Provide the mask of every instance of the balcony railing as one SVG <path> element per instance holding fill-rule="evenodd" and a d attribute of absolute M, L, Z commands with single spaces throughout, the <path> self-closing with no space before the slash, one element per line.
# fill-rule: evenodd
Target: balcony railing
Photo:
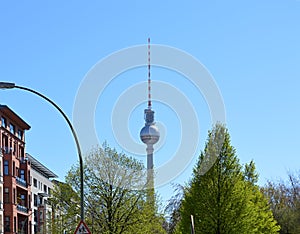
<path fill-rule="evenodd" d="M 20 160 L 21 165 L 22 164 L 26 164 L 28 160 L 26 157 L 21 157 Z"/>
<path fill-rule="evenodd" d="M 16 181 L 18 185 L 20 185 L 24 187 L 27 187 L 27 182 L 23 179 L 19 177 L 16 177 Z"/>
<path fill-rule="evenodd" d="M 13 148 L 9 147 L 6 146 L 2 148 L 5 154 L 11 154 L 12 153 L 12 149 Z"/>
<path fill-rule="evenodd" d="M 28 208 L 21 205 L 17 204 L 17 210 L 24 213 L 28 213 Z"/>

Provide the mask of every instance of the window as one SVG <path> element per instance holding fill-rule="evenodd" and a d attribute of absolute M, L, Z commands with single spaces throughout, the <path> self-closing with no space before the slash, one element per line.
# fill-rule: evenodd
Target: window
<path fill-rule="evenodd" d="M 26 200 L 26 196 L 23 194 L 21 194 L 20 197 L 21 201 L 20 202 L 22 206 L 25 206 L 26 201 L 24 200 Z"/>
<path fill-rule="evenodd" d="M 26 170 L 22 169 L 20 171 L 20 178 L 24 180 L 25 180 L 25 171 Z"/>
<path fill-rule="evenodd" d="M 10 232 L 10 217 L 9 216 L 5 216 L 4 223 L 4 231 L 6 232 Z"/>
<path fill-rule="evenodd" d="M 34 206 L 37 206 L 38 204 L 38 199 L 36 194 L 34 194 Z"/>
<path fill-rule="evenodd" d="M 47 187 L 48 186 L 44 185 L 44 192 L 47 193 Z"/>
<path fill-rule="evenodd" d="M 5 160 L 4 163 L 4 175 L 9 175 L 9 164 L 8 160 Z"/>
<path fill-rule="evenodd" d="M 14 142 L 13 154 L 15 155 L 17 152 L 17 144 L 18 143 Z"/>
<path fill-rule="evenodd" d="M 15 165 L 15 161 L 13 161 L 13 169 L 12 167 L 13 171 L 12 175 L 15 176 L 15 168 L 16 170 Z"/>
<path fill-rule="evenodd" d="M 7 127 L 7 125 L 6 118 L 2 117 L 1 118 L 1 126 L 5 128 Z"/>
<path fill-rule="evenodd" d="M 8 138 L 3 132 L 2 137 L 2 145 L 6 154 L 9 153 L 8 142 Z"/>
<path fill-rule="evenodd" d="M 19 157 L 24 158 L 24 149 L 21 145 L 19 148 Z"/>
<path fill-rule="evenodd" d="M 16 204 L 16 189 L 14 187 L 13 192 L 13 203 Z"/>
<path fill-rule="evenodd" d="M 34 187 L 38 188 L 37 187 L 37 179 L 35 178 L 33 178 L 33 183 Z"/>
<path fill-rule="evenodd" d="M 23 131 L 19 129 L 18 130 L 18 138 L 21 140 L 23 140 Z"/>
<path fill-rule="evenodd" d="M 51 188 L 48 187 L 48 195 L 51 195 Z"/>
<path fill-rule="evenodd" d="M 15 134 L 15 127 L 11 122 L 10 124 L 10 132 L 13 134 Z"/>
<path fill-rule="evenodd" d="M 34 209 L 34 221 L 37 222 L 38 221 L 37 216 L 38 213 L 36 209 Z"/>
<path fill-rule="evenodd" d="M 5 187 L 7 188 L 4 188 L 4 203 L 9 203 L 10 202 L 9 199 L 9 188 Z"/>

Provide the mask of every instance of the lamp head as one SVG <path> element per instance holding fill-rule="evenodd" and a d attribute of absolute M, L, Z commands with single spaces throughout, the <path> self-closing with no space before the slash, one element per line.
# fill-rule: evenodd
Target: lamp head
<path fill-rule="evenodd" d="M 15 83 L 5 82 L 0 82 L 0 89 L 11 89 L 15 88 Z"/>

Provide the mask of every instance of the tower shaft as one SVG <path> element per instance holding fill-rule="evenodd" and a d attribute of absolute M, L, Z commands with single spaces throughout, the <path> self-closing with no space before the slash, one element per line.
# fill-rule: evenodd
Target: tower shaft
<path fill-rule="evenodd" d="M 141 129 L 140 133 L 140 137 L 143 143 L 147 145 L 146 149 L 147 155 L 147 199 L 149 203 L 150 204 L 154 206 L 154 171 L 153 154 L 154 150 L 153 145 L 158 142 L 160 135 L 158 129 L 155 124 L 154 119 L 154 112 L 152 109 L 151 92 L 151 88 L 150 65 L 150 38 L 148 38 L 148 108 L 144 110 L 144 112 L 145 126 Z"/>
<path fill-rule="evenodd" d="M 155 199 L 154 182 L 154 170 L 153 157 L 154 147 L 153 149 L 153 144 L 147 144 L 146 153 L 147 151 L 147 201 L 153 209 L 154 211 L 155 203 Z"/>
<path fill-rule="evenodd" d="M 153 150 L 154 152 L 153 144 L 147 144 L 146 153 L 147 151 L 147 170 L 153 170 Z"/>
<path fill-rule="evenodd" d="M 147 184 L 148 190 L 152 190 L 154 187 L 154 170 L 153 157 L 153 153 L 154 149 L 152 143 L 151 145 L 147 145 L 146 151 L 147 153 Z"/>

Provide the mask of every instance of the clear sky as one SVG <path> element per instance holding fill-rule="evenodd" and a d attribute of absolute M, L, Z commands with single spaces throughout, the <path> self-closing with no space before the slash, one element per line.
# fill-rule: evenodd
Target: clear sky
<path fill-rule="evenodd" d="M 299 170 L 300 154 L 300 123 L 300 91 L 300 1 L 296 0 L 206 1 L 86 1 L 51 1 L 45 2 L 33 1 L 0 1 L 0 80 L 13 82 L 36 90 L 54 100 L 72 120 L 74 105 L 81 84 L 94 65 L 116 51 L 147 43 L 147 38 L 151 37 L 151 43 L 174 47 L 186 52 L 203 64 L 212 76 L 223 98 L 226 112 L 226 123 L 231 135 L 232 141 L 242 164 L 254 159 L 260 176 L 260 184 L 264 184 L 267 180 L 285 179 L 288 171 Z M 26 133 L 27 151 L 56 173 L 62 181 L 70 166 L 77 162 L 77 154 L 73 139 L 64 120 L 54 108 L 36 96 L 19 90 L 0 91 L 0 104 L 6 104 L 33 127 Z M 124 92 L 130 93 L 130 88 L 147 80 L 147 67 L 131 68 L 117 76 L 102 93 L 95 110 L 95 129 L 100 141 L 107 140 L 109 144 L 120 151 L 124 150 L 118 143 L 111 126 L 120 120 L 126 119 L 130 134 L 135 142 L 139 142 L 139 131 L 144 124 L 143 110 L 146 106 L 146 89 L 144 96 L 136 99 L 145 99 L 145 102 L 131 108 L 120 109 L 121 113 L 116 120 L 112 116 L 114 107 Z M 180 74 L 172 70 L 153 66 L 152 71 L 152 82 L 165 82 L 181 91 L 195 109 L 200 130 L 197 149 L 192 162 L 180 176 L 172 180 L 173 183 L 184 183 L 189 179 L 193 165 L 206 140 L 208 130 L 212 124 L 209 107 L 201 93 Z M 156 97 L 153 89 L 153 105 L 157 122 L 163 125 L 165 130 L 163 143 L 155 155 L 155 166 L 159 167 L 170 160 L 180 144 L 182 117 L 170 103 L 161 103 Z M 159 188 L 164 200 L 171 196 L 171 188 L 169 185 Z M 171 94 L 170 99 L 177 101 L 179 96 Z M 139 156 L 140 160 L 144 161 L 144 157 Z M 131 115 L 125 115 L 129 110 Z"/>

